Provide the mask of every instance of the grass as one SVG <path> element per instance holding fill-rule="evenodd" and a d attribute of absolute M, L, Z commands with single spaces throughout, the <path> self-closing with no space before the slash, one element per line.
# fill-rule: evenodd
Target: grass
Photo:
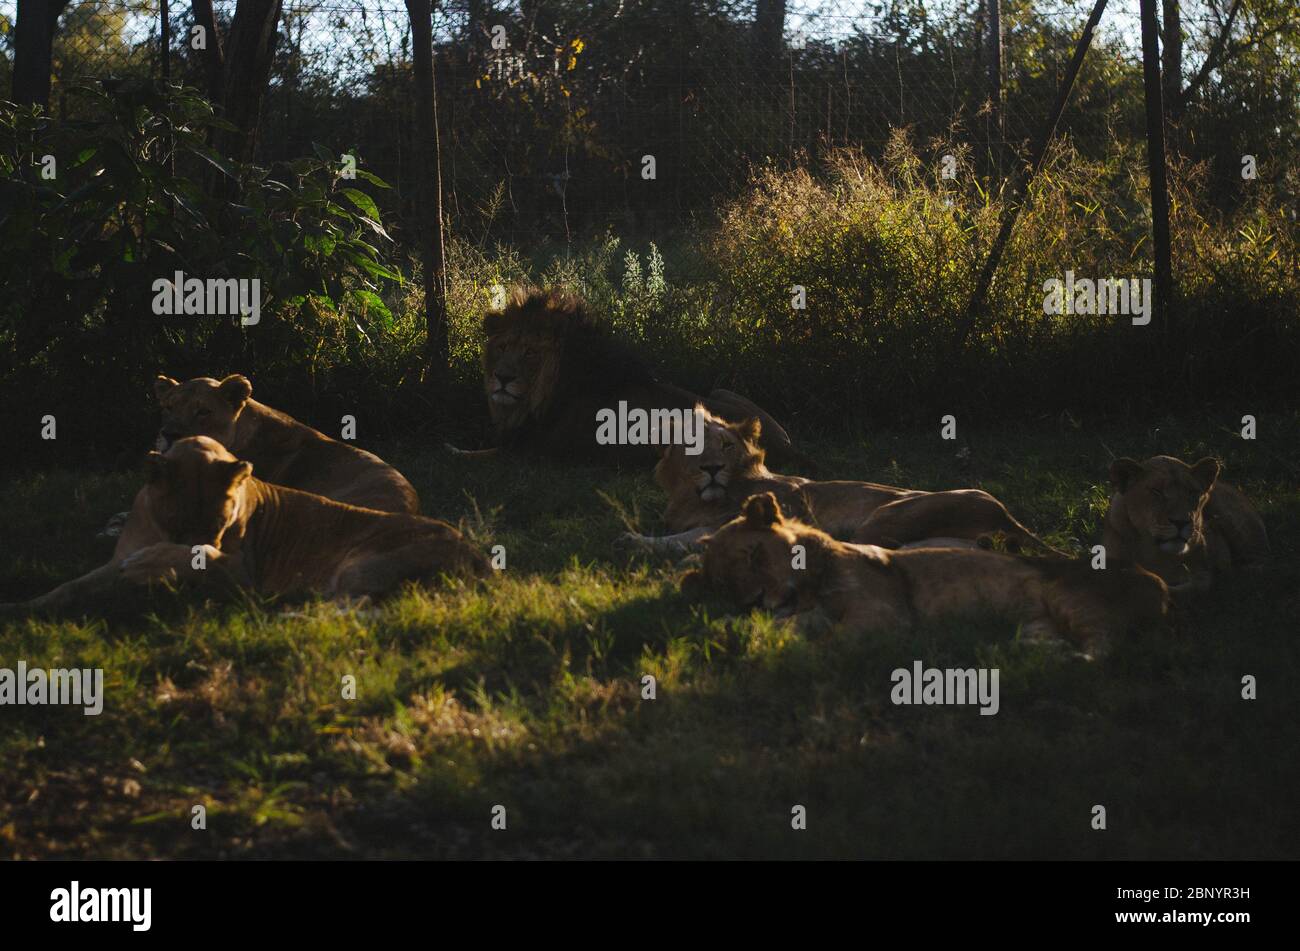
<path fill-rule="evenodd" d="M 979 620 L 869 640 L 830 634 L 808 640 L 765 615 L 731 616 L 722 604 L 689 605 L 675 590 L 676 566 L 614 551 L 624 512 L 654 530 L 662 500 L 647 474 L 457 460 L 411 444 L 381 447 L 420 489 L 426 512 L 458 520 L 482 543 L 506 546 L 508 568 L 491 586 L 430 593 L 412 590 L 376 611 L 300 606 L 169 605 L 136 622 L 14 623 L 0 629 L 0 666 L 103 667 L 108 698 L 99 718 L 61 707 L 3 707 L 0 718 L 0 855 L 19 857 L 434 857 L 1297 858 L 1300 838 L 1292 804 L 1300 776 L 1292 695 L 1300 670 L 1296 646 L 1300 450 L 1266 434 L 1300 431 L 1295 417 L 1261 417 L 1261 439 L 1246 443 L 1222 420 L 1198 417 L 1090 431 L 1062 422 L 966 433 L 956 446 L 932 432 L 872 433 L 842 443 L 804 441 L 832 477 L 856 477 L 933 488 L 979 484 L 1054 542 L 1077 545 L 1099 537 L 1108 454 L 1217 453 L 1263 512 L 1276 548 L 1271 565 L 1237 574 L 1181 611 L 1177 637 L 1126 643 L 1098 663 L 1019 641 L 1010 626 Z M 60 471 L 21 477 L 0 487 L 6 519 L 0 551 L 0 600 L 28 596 L 105 559 L 107 540 L 93 538 L 109 514 L 127 507 L 137 477 Z M 1002 712 L 982 718 L 974 708 L 893 707 L 889 671 L 919 659 L 932 666 L 998 666 Z M 1240 699 L 1243 674 L 1259 678 L 1259 700 Z M 1107 806 L 1107 831 L 1090 829 L 1093 804 Z M 808 809 L 807 831 L 790 829 L 794 804 Z M 491 808 L 506 806 L 507 830 L 491 829 Z M 207 808 L 207 830 L 190 828 L 194 805 Z M 357 699 L 341 698 L 343 676 L 357 677 Z M 656 677 L 656 700 L 641 699 L 643 676 Z"/>

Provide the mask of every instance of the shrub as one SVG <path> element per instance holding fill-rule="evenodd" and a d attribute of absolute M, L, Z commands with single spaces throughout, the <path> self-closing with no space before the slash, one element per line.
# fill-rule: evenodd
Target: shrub
<path fill-rule="evenodd" d="M 341 177 L 339 163 L 324 152 L 267 169 L 227 162 L 207 145 L 209 133 L 221 125 L 206 101 L 191 90 L 143 82 L 124 83 L 111 92 L 85 91 L 98 100 L 94 120 L 53 122 L 36 110 L 0 103 L 0 282 L 7 290 L 0 307 L 0 372 L 6 405 L 28 404 L 82 429 L 81 448 L 108 427 L 116 443 L 150 425 L 138 412 L 150 379 L 160 369 L 177 376 L 254 368 L 272 388 L 290 392 L 327 385 L 317 377 L 338 365 L 363 366 L 377 339 L 410 332 L 398 323 L 379 292 L 401 281 L 381 249 L 389 243 L 370 195 Z M 261 320 L 255 327 L 242 328 L 238 317 L 159 316 L 153 312 L 154 284 L 180 270 L 188 277 L 258 279 L 261 287 Z M 54 177 L 42 175 L 42 156 L 53 156 Z M 360 170 L 357 177 L 378 188 L 385 184 Z"/>

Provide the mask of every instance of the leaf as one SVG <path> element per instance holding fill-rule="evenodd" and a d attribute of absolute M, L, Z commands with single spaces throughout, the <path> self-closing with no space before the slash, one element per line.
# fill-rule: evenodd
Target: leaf
<path fill-rule="evenodd" d="M 363 314 L 367 317 L 373 318 L 377 316 L 381 325 L 387 330 L 391 329 L 393 325 L 393 315 L 380 296 L 373 291 L 362 289 L 354 289 L 349 293 L 361 307 Z"/>
<path fill-rule="evenodd" d="M 354 188 L 341 188 L 342 192 L 349 201 L 365 215 L 376 222 L 380 219 L 379 209 L 371 197 L 366 193 Z"/>
<path fill-rule="evenodd" d="M 355 174 L 359 177 L 372 184 L 385 189 L 392 189 L 391 185 L 373 173 L 359 169 L 355 169 Z"/>
<path fill-rule="evenodd" d="M 403 280 L 401 275 L 354 251 L 348 250 L 347 257 L 372 276 L 379 277 L 394 281 L 400 284 Z"/>

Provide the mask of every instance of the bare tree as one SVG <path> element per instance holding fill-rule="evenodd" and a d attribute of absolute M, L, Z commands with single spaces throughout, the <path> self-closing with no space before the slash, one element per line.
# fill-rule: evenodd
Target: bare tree
<path fill-rule="evenodd" d="M 59 17 L 67 5 L 68 0 L 19 0 L 17 7 L 13 85 L 14 100 L 20 104 L 37 105 L 48 108 L 51 85 L 53 42 Z"/>
<path fill-rule="evenodd" d="M 227 156 L 247 161 L 253 158 L 262 103 L 269 80 L 278 34 L 277 29 L 282 7 L 282 0 L 239 0 L 232 22 L 223 60 L 221 99 L 225 119 L 238 128 L 224 133 L 218 138 L 217 147 Z"/>

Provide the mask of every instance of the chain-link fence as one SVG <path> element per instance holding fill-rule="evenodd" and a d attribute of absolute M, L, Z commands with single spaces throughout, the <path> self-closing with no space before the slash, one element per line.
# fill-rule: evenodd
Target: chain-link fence
<path fill-rule="evenodd" d="M 995 86 L 988 0 L 950 0 L 924 6 L 865 0 L 582 0 L 578 2 L 458 0 L 436 4 L 434 25 L 445 203 L 457 231 L 528 245 L 540 240 L 569 241 L 610 228 L 655 238 L 703 214 L 741 187 L 755 164 L 792 162 L 849 143 L 879 155 L 895 127 L 906 127 L 922 147 L 942 137 L 965 144 L 975 165 L 995 177 L 1010 169 L 1010 156 L 1041 132 L 1090 4 L 1070 0 L 1041 4 L 1004 3 L 1001 82 Z M 400 0 L 285 0 L 270 89 L 263 106 L 257 157 L 267 163 L 308 153 L 316 141 L 335 151 L 356 151 L 367 166 L 395 185 L 396 223 L 408 215 L 417 175 L 409 15 Z M 192 48 L 194 20 L 189 4 L 171 5 L 168 56 L 163 64 L 159 0 L 86 0 L 66 8 L 55 40 L 53 111 L 76 114 L 78 84 L 126 74 L 162 75 L 203 87 L 202 61 Z M 1103 152 L 1118 138 L 1140 142 L 1142 126 L 1137 0 L 1115 1 L 1108 13 L 1061 126 L 1083 151 Z M 1211 10 L 1186 13 L 1183 27 L 1211 35 L 1223 16 Z M 236 0 L 215 0 L 217 32 L 228 31 Z M 0 35 L 4 71 L 12 64 L 12 29 Z M 13 23 L 14 0 L 0 0 L 0 22 Z"/>

